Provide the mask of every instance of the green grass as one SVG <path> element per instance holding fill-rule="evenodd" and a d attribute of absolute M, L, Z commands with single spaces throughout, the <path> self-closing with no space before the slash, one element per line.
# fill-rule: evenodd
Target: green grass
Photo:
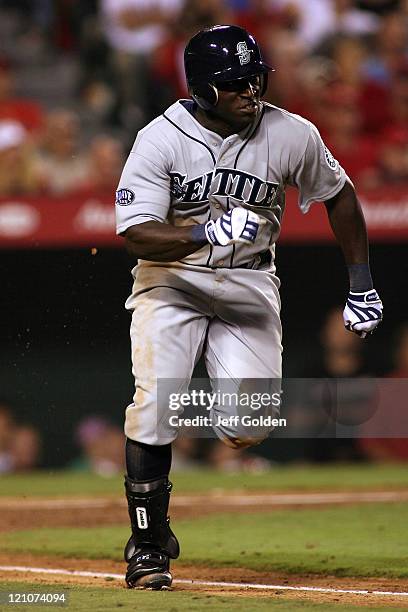
<path fill-rule="evenodd" d="M 174 521 L 173 526 L 181 542 L 182 550 L 181 562 L 199 565 L 249 568 L 264 571 L 278 571 L 302 574 L 332 574 L 340 576 L 379 576 L 393 578 L 408 577 L 408 558 L 406 552 L 408 537 L 408 505 L 402 504 L 366 504 L 325 508 L 291 508 L 251 514 L 236 512 Z M 265 474 L 220 474 L 206 469 L 172 474 L 175 494 L 206 492 L 210 490 L 241 491 L 281 491 L 397 489 L 408 488 L 408 471 L 405 465 L 357 465 L 309 466 L 276 466 Z M 163 612 L 205 611 L 209 612 L 278 611 L 297 612 L 339 610 L 358 611 L 361 607 L 332 603 L 317 604 L 290 600 L 282 593 L 272 593 L 266 598 L 228 595 L 218 596 L 187 592 L 156 593 L 134 592 L 119 588 L 76 587 L 50 584 L 49 588 L 52 593 L 64 588 L 71 594 L 68 609 L 77 611 L 148 610 L 156 608 Z M 32 553 L 39 556 L 39 565 L 42 555 L 122 559 L 123 545 L 129 534 L 128 526 L 106 526 L 94 528 L 67 528 L 39 529 L 0 534 L 0 550 Z M 86 473 L 54 472 L 1 476 L 0 483 L 0 496 L 74 496 L 123 495 L 123 477 L 107 479 Z M 1 589 L 27 590 L 27 583 L 1 583 Z M 389 609 L 385 597 L 383 606 L 364 607 L 364 611 Z M 13 610 L 26 610 L 28 606 L 18 607 L 13 606 Z M 36 606 L 36 610 L 49 609 Z"/>
<path fill-rule="evenodd" d="M 408 538 L 408 504 L 377 504 L 319 509 L 291 509 L 253 514 L 221 514 L 174 522 L 173 526 L 182 544 L 182 562 L 215 566 L 234 566 L 267 571 L 274 570 L 302 574 L 310 573 L 354 576 L 408 577 L 408 563 L 406 549 Z M 122 559 L 122 547 L 128 535 L 128 527 L 104 527 L 94 528 L 60 528 L 40 529 L 0 534 L 0 549 L 44 555 Z"/>
<path fill-rule="evenodd" d="M 408 470 L 405 464 L 387 465 L 348 465 L 322 466 L 277 466 L 262 474 L 225 474 L 203 469 L 171 474 L 175 493 L 203 492 L 216 489 L 229 490 L 269 490 L 284 491 L 293 490 L 304 491 L 316 489 L 333 490 L 359 490 L 381 488 L 408 488 Z M 27 475 L 2 475 L 0 482 L 0 496 L 57 496 L 78 495 L 82 496 L 109 495 L 123 495 L 123 478 L 119 476 L 114 478 L 105 478 L 87 473 L 60 471 L 38 472 Z"/>
<path fill-rule="evenodd" d="M 346 610 L 350 612 L 361 612 L 362 608 L 357 606 L 338 603 L 334 604 L 327 603 L 321 604 L 306 602 L 298 602 L 287 599 L 281 594 L 271 593 L 268 597 L 258 598 L 243 596 L 213 595 L 174 591 L 168 592 L 154 592 L 132 591 L 122 588 L 101 588 L 54 584 L 37 586 L 21 582 L 4 582 L 0 588 L 1 592 L 49 592 L 54 593 L 63 591 L 68 594 L 68 604 L 64 606 L 6 606 L 17 612 L 24 612 L 29 608 L 39 611 L 60 610 L 68 609 L 77 612 L 111 612 L 116 609 L 126 612 L 147 612 L 153 609 L 162 612 L 230 612 L 266 612 L 270 610 L 278 612 L 321 612 Z M 363 611 L 385 611 L 386 599 L 383 606 L 364 607 Z M 393 612 L 401 612 L 407 608 L 393 608 Z"/>

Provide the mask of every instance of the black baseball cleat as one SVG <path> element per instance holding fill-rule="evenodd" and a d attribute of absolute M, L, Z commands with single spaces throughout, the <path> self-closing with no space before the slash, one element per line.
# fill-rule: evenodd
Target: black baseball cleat
<path fill-rule="evenodd" d="M 179 544 L 169 525 L 170 520 L 167 514 L 171 489 L 172 485 L 166 477 L 153 481 L 135 481 L 126 476 L 125 484 L 132 529 L 132 533 L 125 547 L 124 554 L 125 560 L 128 564 L 126 576 L 126 582 L 129 588 L 139 588 L 159 590 L 171 588 L 172 576 L 170 572 L 170 559 L 176 559 L 179 555 Z"/>
<path fill-rule="evenodd" d="M 172 576 L 169 570 L 169 557 L 159 550 L 145 549 L 138 549 L 128 561 L 128 566 L 126 576 L 126 583 L 129 588 L 138 588 L 158 590 L 170 588 L 172 583 Z"/>

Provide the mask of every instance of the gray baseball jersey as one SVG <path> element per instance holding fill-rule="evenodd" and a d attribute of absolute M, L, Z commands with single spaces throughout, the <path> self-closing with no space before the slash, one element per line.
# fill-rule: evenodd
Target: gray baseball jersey
<path fill-rule="evenodd" d="M 224 139 L 219 135 L 203 127 L 191 114 L 191 101 L 181 100 L 172 105 L 165 113 L 140 131 L 126 164 L 120 181 L 116 199 L 117 233 L 122 232 L 132 225 L 152 220 L 170 223 L 177 226 L 201 223 L 217 218 L 230 208 L 240 206 L 250 209 L 269 220 L 262 228 L 253 246 L 241 244 L 227 247 L 205 247 L 183 259 L 183 263 L 214 267 L 236 267 L 255 264 L 258 254 L 272 248 L 279 235 L 285 200 L 284 195 L 285 185 L 292 185 L 300 189 L 299 204 L 303 212 L 307 212 L 313 201 L 323 201 L 334 196 L 344 185 L 347 175 L 325 146 L 315 126 L 303 118 L 266 103 L 262 103 L 262 111 L 252 126 L 244 131 Z"/>
<path fill-rule="evenodd" d="M 210 378 L 220 387 L 223 380 L 233 381 L 240 391 L 244 380 L 281 378 L 281 338 L 279 281 L 274 272 L 274 245 L 279 235 L 284 208 L 286 184 L 296 186 L 299 191 L 299 207 L 306 213 L 312 202 L 328 200 L 341 190 L 347 178 L 344 171 L 325 146 L 315 126 L 303 118 L 266 103 L 250 128 L 225 139 L 202 126 L 192 115 L 192 101 L 179 100 L 140 132 L 124 168 L 116 196 L 117 234 L 123 233 L 130 226 L 153 220 L 178 226 L 204 223 L 237 206 L 248 208 L 268 220 L 260 229 L 253 245 L 240 244 L 224 247 L 205 246 L 178 262 L 165 263 L 140 261 L 133 271 L 134 280 L 133 291 L 125 306 L 133 312 L 131 328 L 132 360 L 136 386 L 134 397 L 126 412 L 125 433 L 129 438 L 149 444 L 167 444 L 177 436 L 177 428 L 167 423 L 168 403 L 160 397 L 157 380 L 174 380 L 174 391 L 187 388 L 196 362 L 203 351 Z M 244 439 L 247 433 L 235 422 L 224 419 L 223 424 L 213 425 L 216 433 L 223 441 Z M 217 423 L 236 409 L 217 403 L 211 411 Z M 258 430 L 259 437 L 265 437 L 273 427 L 267 426 Z M 266 266 L 264 254 L 269 252 L 269 262 Z"/>

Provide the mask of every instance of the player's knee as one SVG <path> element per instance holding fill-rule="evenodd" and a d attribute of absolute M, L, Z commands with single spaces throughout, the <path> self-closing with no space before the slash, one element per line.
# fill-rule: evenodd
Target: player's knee
<path fill-rule="evenodd" d="M 135 403 L 130 404 L 126 410 L 126 415 L 124 429 L 125 436 L 131 440 L 152 446 L 161 446 L 171 443 L 177 438 L 178 430 L 176 427 L 168 427 L 166 423 L 158 424 L 158 410 L 153 402 L 151 402 L 142 407 L 135 405 Z"/>
<path fill-rule="evenodd" d="M 230 437 L 222 438 L 222 442 L 227 446 L 236 450 L 248 448 L 252 446 L 255 446 L 261 443 L 265 438 L 252 438 L 244 437 L 246 438 Z"/>

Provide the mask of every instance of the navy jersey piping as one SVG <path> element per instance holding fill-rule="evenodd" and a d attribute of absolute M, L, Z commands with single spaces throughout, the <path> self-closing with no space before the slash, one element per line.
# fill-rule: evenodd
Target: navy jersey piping
<path fill-rule="evenodd" d="M 209 255 L 207 259 L 206 267 L 211 267 L 210 264 L 211 259 L 213 254 L 213 246 L 210 242 L 209 244 L 210 248 L 209 253 Z M 210 220 L 211 216 L 211 207 L 209 210 L 208 220 Z"/>
<path fill-rule="evenodd" d="M 237 167 L 238 159 L 241 153 L 247 144 L 257 132 L 264 116 L 265 112 L 265 108 L 263 105 L 262 109 L 261 116 L 258 123 L 255 128 L 250 135 L 245 141 L 239 150 L 236 156 L 234 164 L 234 169 L 238 168 Z"/>
<path fill-rule="evenodd" d="M 210 154 L 213 161 L 215 168 L 216 162 L 216 158 L 212 151 L 207 144 L 192 136 L 186 132 L 176 124 L 163 112 L 163 117 L 172 125 L 188 138 L 200 144 L 206 148 Z M 210 250 L 206 265 L 205 267 L 212 267 L 209 265 L 213 252 L 213 248 L 210 243 Z M 209 214 L 209 220 L 211 216 L 211 208 Z"/>
<path fill-rule="evenodd" d="M 236 169 L 239 156 L 249 141 L 256 133 L 262 121 L 263 117 L 265 113 L 265 108 L 263 105 L 261 116 L 258 123 L 255 128 L 247 139 L 243 144 L 239 150 L 236 156 L 234 164 L 234 169 Z M 231 256 L 230 263 L 230 268 L 234 268 L 233 264 L 235 253 L 235 245 L 234 243 Z"/>
<path fill-rule="evenodd" d="M 207 144 L 192 136 L 186 132 L 175 123 L 174 123 L 164 112 L 163 117 L 169 122 L 184 135 L 194 141 L 200 144 L 206 148 L 210 154 L 212 158 L 215 167 L 216 163 L 216 159 L 215 156 L 210 148 Z"/>

